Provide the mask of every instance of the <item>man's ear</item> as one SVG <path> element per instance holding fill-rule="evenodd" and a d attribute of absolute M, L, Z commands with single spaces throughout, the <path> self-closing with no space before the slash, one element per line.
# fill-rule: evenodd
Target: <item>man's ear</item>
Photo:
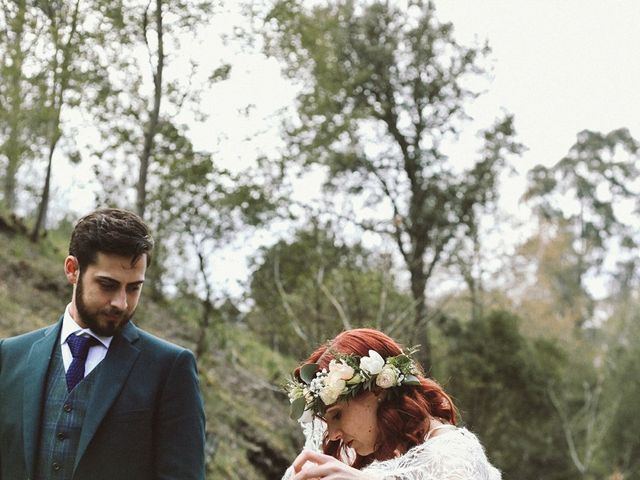
<path fill-rule="evenodd" d="M 79 276 L 79 265 L 76 257 L 70 255 L 65 258 L 64 265 L 65 276 L 70 284 L 76 284 L 78 280 Z"/>

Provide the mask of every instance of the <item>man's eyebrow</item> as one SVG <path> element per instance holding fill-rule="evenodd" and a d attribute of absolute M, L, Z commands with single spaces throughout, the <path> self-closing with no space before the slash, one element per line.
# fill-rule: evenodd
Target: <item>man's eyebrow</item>
<path fill-rule="evenodd" d="M 95 278 L 101 281 L 107 282 L 109 283 L 118 284 L 122 283 L 117 280 L 107 276 L 106 276 L 99 275 Z M 144 280 L 139 280 L 137 281 L 128 283 L 127 285 L 129 286 L 134 285 L 139 285 L 144 283 Z"/>
<path fill-rule="evenodd" d="M 106 276 L 99 275 L 95 277 L 97 278 L 96 279 L 103 281 L 106 281 L 112 283 L 121 283 L 116 280 L 110 277 Z"/>

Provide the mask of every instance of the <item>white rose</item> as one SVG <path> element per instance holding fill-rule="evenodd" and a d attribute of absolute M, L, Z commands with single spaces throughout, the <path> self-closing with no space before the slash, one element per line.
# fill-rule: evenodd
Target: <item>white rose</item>
<path fill-rule="evenodd" d="M 327 382 L 323 389 L 319 393 L 319 395 L 325 405 L 330 405 L 336 402 L 338 398 L 342 393 L 346 385 L 345 381 L 336 377 L 331 378 L 331 376 L 327 377 Z"/>
<path fill-rule="evenodd" d="M 330 375 L 334 374 L 339 376 L 340 379 L 347 380 L 351 379 L 355 373 L 352 367 L 342 362 L 337 362 L 332 359 L 329 365 L 329 369 Z"/>
<path fill-rule="evenodd" d="M 362 357 L 360 360 L 360 369 L 372 375 L 380 373 L 385 363 L 384 359 L 376 352 L 372 350 L 369 350 L 369 357 Z"/>
<path fill-rule="evenodd" d="M 397 369 L 391 366 L 387 365 L 382 370 L 379 374 L 376 379 L 376 385 L 382 388 L 388 388 L 396 386 L 398 382 L 398 373 Z"/>
<path fill-rule="evenodd" d="M 340 389 L 344 389 L 346 385 L 346 381 L 336 372 L 331 372 L 326 376 L 324 386 L 328 385 L 333 388 Z"/>

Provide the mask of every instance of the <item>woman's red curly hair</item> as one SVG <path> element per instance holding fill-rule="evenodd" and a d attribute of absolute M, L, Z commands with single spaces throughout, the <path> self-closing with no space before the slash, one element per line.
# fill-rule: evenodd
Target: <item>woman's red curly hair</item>
<path fill-rule="evenodd" d="M 416 376 L 420 379 L 420 386 L 405 386 L 397 388 L 395 394 L 384 396 L 377 409 L 378 437 L 375 450 L 372 454 L 365 456 L 356 455 L 352 467 L 362 468 L 375 460 L 385 460 L 395 457 L 398 452 L 404 453 L 413 446 L 423 443 L 430 428 L 430 419 L 437 418 L 445 422 L 455 425 L 457 420 L 455 405 L 439 384 L 420 373 Z M 377 330 L 364 328 L 343 331 L 331 341 L 315 350 L 304 363 L 317 363 L 322 368 L 327 368 L 335 353 L 356 355 L 361 357 L 368 355 L 369 350 L 374 350 L 384 358 L 396 356 L 402 353 L 400 345 L 388 336 Z M 331 441 L 325 436 L 323 443 L 323 452 L 340 459 L 350 458 L 346 445 L 340 440 Z M 298 378 L 300 366 L 293 373 Z"/>

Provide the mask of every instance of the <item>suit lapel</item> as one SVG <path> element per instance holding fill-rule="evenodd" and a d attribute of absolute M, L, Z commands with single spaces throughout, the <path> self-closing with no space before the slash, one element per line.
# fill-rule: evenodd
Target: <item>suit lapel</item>
<path fill-rule="evenodd" d="M 24 450 L 28 476 L 32 477 L 38 438 L 38 431 L 41 420 L 42 408 L 47 379 L 47 374 L 50 360 L 58 339 L 62 323 L 62 318 L 58 323 L 45 330 L 41 339 L 36 341 L 31 347 L 24 372 L 23 425 Z"/>
<path fill-rule="evenodd" d="M 132 345 L 138 338 L 137 328 L 129 322 L 121 334 L 114 336 L 106 356 L 101 365 L 89 402 L 80 437 L 74 468 L 75 469 L 103 419 L 117 397 L 124 385 L 131 369 L 140 353 L 139 349 Z"/>

